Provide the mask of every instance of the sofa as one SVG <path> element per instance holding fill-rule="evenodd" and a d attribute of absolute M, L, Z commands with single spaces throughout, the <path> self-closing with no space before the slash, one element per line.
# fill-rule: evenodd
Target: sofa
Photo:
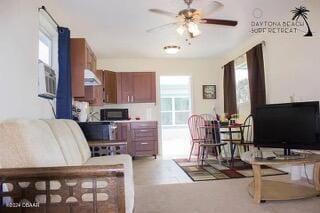
<path fill-rule="evenodd" d="M 0 126 L 0 212 L 20 212 L 23 207 L 25 212 L 57 212 L 62 213 L 81 212 L 108 213 L 124 212 L 129 213 L 133 212 L 134 202 L 134 191 L 132 161 L 130 155 L 123 155 L 96 157 L 91 157 L 89 146 L 82 132 L 77 123 L 71 120 L 37 120 L 18 119 L 2 121 Z"/>

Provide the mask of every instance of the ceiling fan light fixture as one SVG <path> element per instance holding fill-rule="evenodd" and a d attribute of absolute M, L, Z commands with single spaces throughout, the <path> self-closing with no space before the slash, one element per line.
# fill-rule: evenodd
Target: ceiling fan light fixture
<path fill-rule="evenodd" d="M 177 33 L 182 36 L 184 33 L 186 29 L 182 24 L 181 26 L 176 29 Z"/>
<path fill-rule="evenodd" d="M 168 46 L 166 46 L 163 48 L 166 53 L 169 54 L 175 54 L 179 52 L 181 48 L 180 46 L 172 45 Z"/>
<path fill-rule="evenodd" d="M 193 22 L 189 22 L 191 23 L 188 23 L 188 31 L 195 37 L 200 35 L 201 33 L 201 31 L 199 29 L 197 24 Z"/>

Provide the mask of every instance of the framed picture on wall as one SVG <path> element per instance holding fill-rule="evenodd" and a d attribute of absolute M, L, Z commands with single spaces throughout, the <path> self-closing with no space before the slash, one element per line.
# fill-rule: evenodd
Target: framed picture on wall
<path fill-rule="evenodd" d="M 203 99 L 216 99 L 216 85 L 203 85 Z"/>

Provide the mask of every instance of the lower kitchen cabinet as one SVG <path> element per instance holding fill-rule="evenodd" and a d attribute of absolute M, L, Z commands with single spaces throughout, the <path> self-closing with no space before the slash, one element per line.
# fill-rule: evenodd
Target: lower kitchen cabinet
<path fill-rule="evenodd" d="M 122 140 L 126 139 L 128 143 L 128 152 L 133 158 L 137 156 L 152 156 L 156 157 L 158 153 L 158 126 L 156 121 L 135 122 L 134 121 L 130 122 L 118 123 L 118 130 L 117 139 Z"/>

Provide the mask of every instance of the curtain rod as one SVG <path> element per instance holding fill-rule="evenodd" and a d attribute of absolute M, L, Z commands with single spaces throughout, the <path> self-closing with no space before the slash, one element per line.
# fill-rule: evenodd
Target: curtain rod
<path fill-rule="evenodd" d="M 255 45 L 255 46 L 259 44 L 263 44 L 261 45 L 266 46 L 266 41 L 264 40 L 259 43 Z M 223 69 L 225 65 L 224 64 L 221 68 Z"/>
<path fill-rule="evenodd" d="M 57 27 L 61 27 L 60 26 L 50 13 L 48 12 L 45 6 L 40 6 L 42 7 L 38 8 L 38 11 L 43 10 L 46 12 L 51 19 L 57 26 Z"/>

